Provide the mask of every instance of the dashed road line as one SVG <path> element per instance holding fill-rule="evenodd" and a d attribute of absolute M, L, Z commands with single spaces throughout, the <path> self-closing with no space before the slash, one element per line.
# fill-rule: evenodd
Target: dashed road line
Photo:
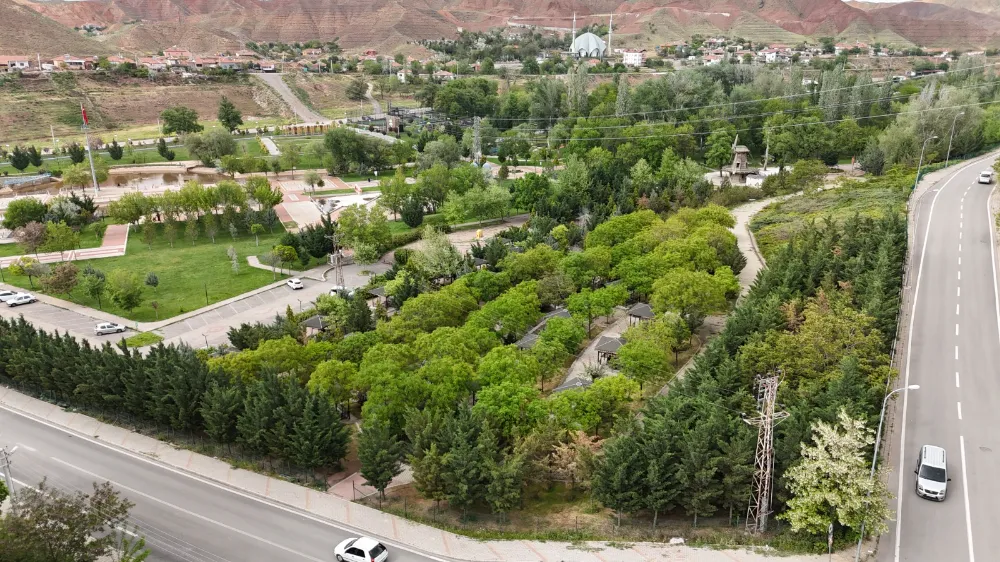
<path fill-rule="evenodd" d="M 960 436 L 960 443 L 963 489 L 965 508 L 965 515 L 967 531 L 967 536 L 969 552 L 969 562 L 975 562 L 971 524 L 968 489 L 969 488 L 967 474 L 965 449 L 964 436 Z"/>
<path fill-rule="evenodd" d="M 958 357 L 959 350 L 957 344 L 955 347 L 955 358 L 957 361 Z"/>
<path fill-rule="evenodd" d="M 958 304 L 956 304 L 956 315 L 959 315 L 960 313 L 960 305 Z"/>
<path fill-rule="evenodd" d="M 959 373 L 960 372 L 956 371 L 955 376 L 955 380 L 956 388 L 960 388 L 960 378 Z"/>
<path fill-rule="evenodd" d="M 956 323 L 955 328 L 955 335 L 958 336 L 959 334 L 959 324 Z"/>
<path fill-rule="evenodd" d="M 962 415 L 961 402 L 957 402 L 957 406 L 958 418 L 960 420 L 962 420 Z"/>

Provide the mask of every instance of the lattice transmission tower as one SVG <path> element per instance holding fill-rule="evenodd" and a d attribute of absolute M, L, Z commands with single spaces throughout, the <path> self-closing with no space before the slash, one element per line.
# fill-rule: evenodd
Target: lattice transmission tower
<path fill-rule="evenodd" d="M 755 469 L 746 522 L 746 530 L 754 535 L 766 531 L 772 497 L 773 463 L 774 452 L 773 441 L 773 432 L 775 424 L 790 415 L 785 411 L 775 412 L 775 406 L 780 377 L 774 374 L 758 376 L 756 383 L 758 400 L 758 416 L 743 421 L 758 428 L 758 439 L 755 457 Z"/>

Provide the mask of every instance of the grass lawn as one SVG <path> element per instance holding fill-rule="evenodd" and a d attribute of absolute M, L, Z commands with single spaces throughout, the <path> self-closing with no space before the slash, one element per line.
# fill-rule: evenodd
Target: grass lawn
<path fill-rule="evenodd" d="M 220 233 L 214 245 L 203 232 L 193 245 L 180 235 L 172 249 L 160 231 L 150 249 L 138 236 L 131 236 L 126 256 L 76 262 L 81 270 L 89 264 L 110 276 L 111 272 L 118 269 L 134 272 L 143 280 L 148 272 L 153 272 L 159 277 L 159 285 L 156 290 L 144 286 L 142 304 L 129 313 L 112 304 L 106 297 L 102 298 L 103 310 L 137 321 L 152 321 L 166 319 L 249 291 L 273 282 L 272 272 L 250 267 L 246 262 L 246 256 L 258 254 L 277 243 L 282 231 L 276 230 L 274 234 L 260 235 L 260 247 L 255 245 L 253 235 L 240 235 L 235 241 L 226 233 Z M 67 298 L 73 302 L 98 309 L 98 302 L 76 289 Z M 233 245 L 241 259 L 239 273 L 233 273 L 226 249 Z M 6 277 L 8 284 L 30 289 L 28 277 L 11 275 L 8 270 Z M 158 316 L 150 304 L 153 300 L 159 304 Z"/>
<path fill-rule="evenodd" d="M 80 243 L 77 249 L 82 249 L 99 247 L 101 243 L 94 232 L 94 225 L 90 224 L 81 229 L 80 234 Z M 20 245 L 15 243 L 8 244 L 0 244 L 0 257 L 6 257 L 22 255 L 26 253 Z M 39 253 L 45 252 L 40 249 Z"/>
<path fill-rule="evenodd" d="M 784 201 L 773 203 L 762 210 L 752 220 L 750 226 L 755 235 L 760 249 L 765 258 L 769 257 L 793 235 L 813 220 L 819 221 L 829 217 L 838 223 L 856 214 L 873 217 L 880 217 L 888 209 L 904 210 L 909 190 L 895 189 L 881 185 L 870 185 L 865 182 L 851 182 L 843 186 L 810 195 L 795 196 Z"/>
<path fill-rule="evenodd" d="M 142 347 L 155 344 L 163 340 L 164 338 L 158 334 L 151 332 L 142 332 L 125 339 L 125 342 L 129 347 L 134 348 Z"/>

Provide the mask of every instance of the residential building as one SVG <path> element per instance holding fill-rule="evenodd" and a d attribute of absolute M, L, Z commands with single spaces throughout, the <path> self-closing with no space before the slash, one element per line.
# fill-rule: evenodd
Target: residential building
<path fill-rule="evenodd" d="M 95 61 L 93 57 L 78 57 L 67 54 L 53 60 L 57 68 L 60 68 L 70 70 L 90 70 L 94 68 L 94 63 Z"/>
<path fill-rule="evenodd" d="M 149 71 L 158 72 L 167 70 L 168 66 L 166 60 L 160 57 L 141 57 L 139 60 L 139 65 L 146 67 Z"/>
<path fill-rule="evenodd" d="M 451 72 L 444 70 L 437 70 L 432 75 L 435 80 L 440 81 L 450 81 L 455 79 L 455 75 Z"/>
<path fill-rule="evenodd" d="M 260 67 L 260 71 L 263 72 L 272 73 L 277 71 L 277 63 L 274 61 L 267 60 L 263 61 L 260 61 L 259 65 Z"/>
<path fill-rule="evenodd" d="M 218 68 L 225 70 L 241 70 L 243 66 L 242 62 L 235 58 L 231 57 L 218 57 L 217 64 Z"/>
<path fill-rule="evenodd" d="M 717 65 L 722 63 L 725 57 L 721 55 L 705 55 L 702 59 L 703 65 Z"/>
<path fill-rule="evenodd" d="M 186 49 L 184 49 L 174 46 L 163 51 L 163 55 L 166 61 L 169 66 L 186 66 L 187 61 L 193 57 L 192 53 Z"/>
<path fill-rule="evenodd" d="M 0 72 L 15 72 L 21 70 L 25 70 L 30 68 L 30 60 L 28 57 L 16 56 L 0 56 Z"/>
<path fill-rule="evenodd" d="M 407 77 L 413 74 L 407 69 L 400 69 L 396 74 L 398 81 L 403 84 L 407 83 Z"/>
<path fill-rule="evenodd" d="M 310 48 L 302 51 L 302 55 L 306 57 L 318 57 L 323 55 L 323 50 L 316 48 Z"/>
<path fill-rule="evenodd" d="M 622 52 L 622 62 L 624 66 L 640 67 L 645 63 L 645 51 L 636 49 L 627 49 Z"/>

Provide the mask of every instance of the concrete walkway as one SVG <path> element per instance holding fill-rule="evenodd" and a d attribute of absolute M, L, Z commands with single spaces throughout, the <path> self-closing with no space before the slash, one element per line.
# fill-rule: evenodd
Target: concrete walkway
<path fill-rule="evenodd" d="M 141 455 L 152 463 L 191 477 L 208 479 L 238 493 L 246 493 L 267 499 L 322 519 L 346 524 L 366 534 L 391 540 L 447 560 L 495 562 L 544 562 L 563 561 L 586 562 L 638 561 L 647 562 L 764 562 L 774 558 L 766 554 L 742 550 L 719 550 L 653 543 L 591 542 L 581 543 L 517 540 L 480 541 L 417 523 L 355 503 L 341 497 L 234 467 L 230 463 L 183 449 L 179 449 L 161 441 L 76 413 L 68 412 L 55 405 L 26 396 L 0 385 L 0 405 L 62 429 L 80 438 L 95 441 L 111 449 Z M 824 555 L 785 557 L 788 562 L 824 562 L 829 559 Z M 834 554 L 832 561 L 846 562 L 852 559 L 853 552 Z"/>
<path fill-rule="evenodd" d="M 271 137 L 262 137 L 261 142 L 268 152 L 268 156 L 280 156 L 281 152 Z"/>
<path fill-rule="evenodd" d="M 591 365 L 603 365 L 609 374 L 616 372 L 606 364 L 600 364 L 596 348 L 602 337 L 619 337 L 629 328 L 629 319 L 623 307 L 617 307 L 613 312 L 613 321 L 598 336 L 594 337 L 588 345 L 576 358 L 571 365 L 563 381 L 556 387 L 560 390 L 570 388 L 588 385 L 593 382 L 586 372 L 587 367 Z"/>
<path fill-rule="evenodd" d="M 101 246 L 96 248 L 79 249 L 62 252 L 52 252 L 4 257 L 0 259 L 0 268 L 6 268 L 21 258 L 26 257 L 34 258 L 45 264 L 123 256 L 126 252 L 128 225 L 109 225 Z"/>

